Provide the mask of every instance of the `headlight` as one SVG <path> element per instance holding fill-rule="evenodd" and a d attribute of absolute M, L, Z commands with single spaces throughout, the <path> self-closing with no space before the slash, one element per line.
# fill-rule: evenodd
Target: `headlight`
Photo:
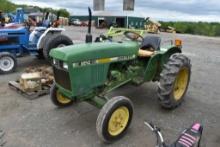
<path fill-rule="evenodd" d="M 182 46 L 182 40 L 178 39 L 175 40 L 175 45 L 178 46 Z"/>
<path fill-rule="evenodd" d="M 67 70 L 68 70 L 68 64 L 67 63 L 63 63 L 63 68 Z"/>
<path fill-rule="evenodd" d="M 55 66 L 57 62 L 56 59 L 53 59 L 53 63 Z"/>

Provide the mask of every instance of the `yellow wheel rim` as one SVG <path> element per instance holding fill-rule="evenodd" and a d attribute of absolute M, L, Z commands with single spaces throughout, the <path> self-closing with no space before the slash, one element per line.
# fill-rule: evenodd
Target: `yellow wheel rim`
<path fill-rule="evenodd" d="M 108 131 L 110 135 L 115 136 L 116 136 L 123 132 L 123 131 L 126 127 L 128 125 L 129 117 L 129 111 L 127 107 L 123 106 L 121 107 L 120 107 L 114 111 L 109 121 L 108 126 Z"/>
<path fill-rule="evenodd" d="M 189 70 L 186 68 L 182 68 L 179 72 L 176 78 L 174 85 L 174 92 L 173 90 L 174 99 L 177 101 L 181 99 L 185 92 L 187 87 L 189 75 Z"/>
<path fill-rule="evenodd" d="M 63 104 L 67 104 L 71 102 L 72 101 L 61 94 L 61 93 L 57 91 L 56 94 L 57 99 L 59 103 Z"/>

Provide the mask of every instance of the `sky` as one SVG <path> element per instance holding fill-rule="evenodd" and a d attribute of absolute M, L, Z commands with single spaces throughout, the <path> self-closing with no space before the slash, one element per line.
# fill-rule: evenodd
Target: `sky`
<path fill-rule="evenodd" d="M 220 22 L 220 0 L 163 0 L 135 0 L 135 10 L 128 12 L 123 12 L 123 0 L 105 0 L 105 10 L 109 12 L 113 12 L 121 14 L 126 14 L 134 16 L 145 17 L 150 17 L 157 20 L 170 21 L 197 21 L 216 22 Z M 9 0 L 15 3 L 20 4 L 36 5 L 42 7 L 62 8 L 66 8 L 72 15 L 86 15 L 88 6 L 93 7 L 93 0 Z"/>

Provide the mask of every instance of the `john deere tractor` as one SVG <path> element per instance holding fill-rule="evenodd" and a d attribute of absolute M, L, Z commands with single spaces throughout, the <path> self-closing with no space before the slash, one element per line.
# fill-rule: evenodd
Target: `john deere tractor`
<path fill-rule="evenodd" d="M 53 103 L 59 107 L 65 107 L 77 102 L 85 101 L 101 109 L 96 124 L 97 132 L 99 137 L 105 142 L 112 142 L 122 137 L 126 132 L 131 122 L 133 114 L 133 105 L 130 99 L 123 96 L 117 96 L 110 99 L 107 94 L 120 87 L 129 83 L 138 86 L 151 81 L 158 82 L 158 100 L 161 106 L 168 109 L 173 109 L 180 105 L 183 100 L 189 84 L 191 72 L 191 66 L 190 61 L 186 56 L 182 54 L 182 44 L 181 40 L 177 40 L 167 48 L 161 48 L 160 45 L 161 39 L 158 37 L 143 37 L 139 34 L 131 30 L 124 31 L 122 34 L 122 38 L 118 41 L 111 37 L 104 37 L 102 36 L 96 39 L 96 42 L 92 42 L 92 36 L 90 33 L 91 27 L 89 24 L 89 33 L 86 38 L 86 43 L 62 48 L 57 48 L 50 51 L 50 55 L 53 60 L 53 67 L 55 79 L 55 82 L 51 89 L 50 97 Z"/>

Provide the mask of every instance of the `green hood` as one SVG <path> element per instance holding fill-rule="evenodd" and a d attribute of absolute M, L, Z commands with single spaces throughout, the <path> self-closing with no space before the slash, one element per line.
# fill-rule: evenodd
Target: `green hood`
<path fill-rule="evenodd" d="M 112 57 L 126 56 L 133 55 L 137 55 L 139 47 L 138 43 L 136 42 L 128 41 L 130 42 L 125 42 L 121 43 L 117 42 L 111 42 L 93 43 L 81 44 L 73 45 L 61 48 L 58 48 L 51 50 L 50 55 L 51 57 L 67 62 L 75 62 L 88 60 L 93 59 L 105 58 Z"/>

